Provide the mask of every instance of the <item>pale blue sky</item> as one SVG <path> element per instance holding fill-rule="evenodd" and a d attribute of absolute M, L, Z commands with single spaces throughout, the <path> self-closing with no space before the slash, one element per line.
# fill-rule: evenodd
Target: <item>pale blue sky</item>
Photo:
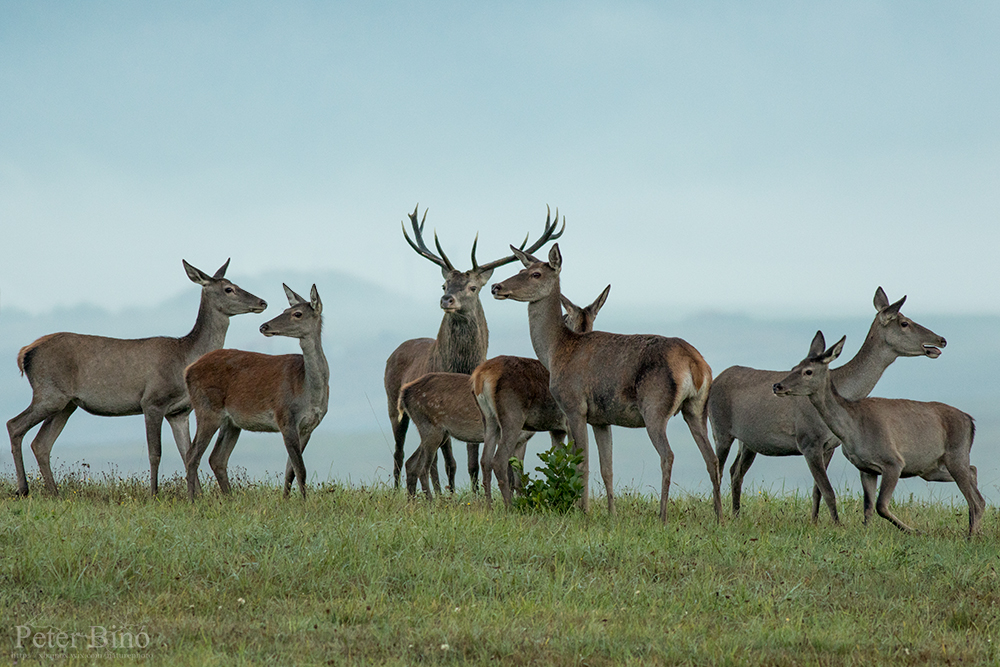
<path fill-rule="evenodd" d="M 0 287 L 2 304 L 39 312 L 81 301 L 117 307 L 156 301 L 188 288 L 180 258 L 211 271 L 232 255 L 231 278 L 282 268 L 348 271 L 436 304 L 441 274 L 404 244 L 398 224 L 418 201 L 454 261 L 466 268 L 473 235 L 480 233 L 480 260 L 493 259 L 530 230 L 536 236 L 549 203 L 566 215 L 564 286 L 569 294 L 594 294 L 611 281 L 616 304 L 650 300 L 664 310 L 741 312 L 763 316 L 868 315 L 877 284 L 892 295 L 909 294 L 908 313 L 1000 313 L 1000 39 L 1000 5 L 993 3 L 827 2 L 608 2 L 439 3 L 357 2 L 54 2 L 6 0 L 0 4 Z"/>

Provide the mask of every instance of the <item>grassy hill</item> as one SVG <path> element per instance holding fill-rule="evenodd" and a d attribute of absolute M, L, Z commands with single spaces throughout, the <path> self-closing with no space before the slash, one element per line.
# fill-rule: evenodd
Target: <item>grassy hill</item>
<path fill-rule="evenodd" d="M 0 482 L 0 606 L 8 653 L 13 663 L 215 665 L 252 664 L 348 665 L 357 664 L 734 665 L 994 664 L 999 658 L 995 641 L 1000 622 L 996 516 L 988 511 L 982 536 L 965 539 L 965 506 L 903 499 L 894 509 L 924 533 L 906 536 L 881 519 L 862 527 L 857 496 L 842 497 L 844 527 L 808 523 L 804 497 L 763 495 L 746 504 L 743 517 L 716 524 L 707 496 L 674 495 L 667 527 L 659 524 L 655 502 L 646 495 L 624 494 L 612 519 L 598 499 L 591 515 L 518 514 L 465 494 L 432 505 L 378 485 L 314 487 L 308 499 L 283 499 L 275 486 L 242 481 L 234 496 L 223 498 L 213 491 L 191 506 L 178 479 L 166 483 L 158 500 L 149 500 L 144 479 L 87 479 L 77 468 L 62 479 L 63 499 L 10 499 L 11 479 Z M 87 645 L 94 633 L 105 642 Z"/>

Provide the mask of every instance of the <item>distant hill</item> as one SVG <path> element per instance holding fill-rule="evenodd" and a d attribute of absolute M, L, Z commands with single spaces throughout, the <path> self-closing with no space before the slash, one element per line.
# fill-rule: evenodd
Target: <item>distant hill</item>
<path fill-rule="evenodd" d="M 269 273 L 240 280 L 241 286 L 266 299 L 270 305 L 263 315 L 241 315 L 232 319 L 226 346 L 272 353 L 298 352 L 295 340 L 261 337 L 257 327 L 286 307 L 281 282 L 304 294 L 315 281 L 324 301 L 326 315 L 324 341 L 331 368 L 331 408 L 314 441 L 330 443 L 307 450 L 306 465 L 325 478 L 387 478 L 391 470 L 387 405 L 381 381 L 386 358 L 399 343 L 409 338 L 435 335 L 441 319 L 436 293 L 419 302 L 350 275 L 332 271 L 318 274 Z M 1000 351 L 994 341 L 1000 316 L 921 316 L 909 314 L 947 338 L 949 343 L 940 359 L 902 359 L 889 368 L 874 395 L 944 401 L 975 415 L 979 429 L 972 459 L 980 467 L 980 487 L 987 497 L 996 498 L 1000 475 L 997 453 L 1000 436 Z M 790 368 L 804 356 L 815 330 L 822 329 L 829 340 L 847 334 L 844 359 L 854 355 L 863 340 L 874 314 L 870 304 L 860 304 L 857 318 L 821 320 L 774 320 L 714 312 L 676 320 L 667 310 L 627 308 L 616 304 L 613 292 L 597 323 L 599 329 L 628 333 L 648 332 L 685 338 L 700 350 L 716 374 L 734 364 L 779 370 Z M 199 289 L 185 284 L 176 296 L 152 307 L 108 311 L 95 306 L 64 307 L 38 316 L 6 307 L 0 314 L 4 335 L 0 341 L 0 414 L 5 422 L 29 405 L 31 394 L 27 380 L 19 376 L 15 362 L 18 349 L 42 335 L 62 330 L 119 337 L 182 336 L 190 330 L 198 308 Z M 124 470 L 146 470 L 142 417 L 100 418 L 76 412 L 52 452 L 70 462 L 100 451 Z M 491 332 L 490 353 L 532 356 L 525 304 L 493 302 L 484 301 Z M 658 460 L 643 432 L 614 429 L 616 480 L 649 485 L 658 474 Z M 698 453 L 680 419 L 670 429 L 678 488 L 704 489 L 707 479 Z M 256 474 L 284 467 L 280 440 L 268 435 L 242 439 L 232 461 Z M 759 457 L 750 473 L 761 481 L 788 483 L 788 488 L 806 488 L 809 477 L 801 459 L 763 461 Z M 164 430 L 164 466 L 179 465 L 168 429 Z M 856 472 L 844 467 L 843 482 L 856 485 Z M 9 453 L 0 457 L 0 470 L 12 470 Z M 417 435 L 412 428 L 407 440 L 408 454 L 416 445 Z M 26 465 L 34 470 L 33 454 L 25 447 Z M 952 485 L 934 485 L 936 490 L 951 492 Z M 365 446 L 343 445 L 354 437 Z M 846 464 L 838 454 L 833 468 Z M 546 438 L 538 438 L 531 446 L 541 447 Z M 598 478 L 595 454 L 592 469 Z M 97 467 L 107 462 L 90 459 Z"/>

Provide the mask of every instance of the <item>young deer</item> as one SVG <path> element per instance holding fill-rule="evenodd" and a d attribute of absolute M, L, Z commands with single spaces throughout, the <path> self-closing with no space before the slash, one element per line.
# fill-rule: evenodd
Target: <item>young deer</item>
<path fill-rule="evenodd" d="M 499 356 L 482 363 L 472 374 L 473 391 L 482 416 L 485 437 L 482 458 L 483 482 L 486 499 L 491 503 L 491 473 L 496 475 L 498 486 L 505 505 L 510 505 L 512 492 L 509 483 L 509 459 L 515 455 L 523 461 L 522 431 L 549 431 L 553 444 L 561 442 L 566 432 L 565 417 L 549 391 L 549 373 L 537 359 L 508 356 Z M 571 332 L 582 333 L 592 332 L 595 319 L 606 300 L 612 286 L 608 285 L 594 302 L 582 309 L 561 294 L 561 302 L 566 312 L 562 321 Z"/>
<path fill-rule="evenodd" d="M 807 396 L 823 420 L 841 441 L 845 456 L 860 472 L 864 495 L 864 518 L 866 525 L 874 508 L 878 514 L 906 533 L 913 530 L 891 513 L 888 506 L 899 478 L 917 476 L 929 481 L 956 482 L 968 503 L 970 535 L 978 532 L 985 502 L 977 487 L 977 469 L 970 464 L 970 453 L 975 431 L 973 417 L 955 408 L 939 402 L 920 402 L 902 399 L 864 398 L 855 401 L 843 397 L 832 381 L 829 365 L 842 351 L 845 337 L 824 352 L 825 342 L 822 332 L 817 332 L 810 347 L 808 356 L 781 380 L 773 385 L 773 393 L 779 396 Z M 883 477 L 876 501 L 875 488 L 879 474 Z"/>
<path fill-rule="evenodd" d="M 404 342 L 391 354 L 386 363 L 384 381 L 390 422 L 395 444 L 393 473 L 395 487 L 399 487 L 404 461 L 404 443 L 410 417 L 398 411 L 399 392 L 403 385 L 431 372 L 448 372 L 469 374 L 486 359 L 489 333 L 479 294 L 480 288 L 488 282 L 495 268 L 517 260 L 513 255 L 480 265 L 476 261 L 477 240 L 472 244 L 472 270 L 458 271 L 448 259 L 435 235 L 436 254 L 427 247 L 422 237 L 426 213 L 418 225 L 416 208 L 409 216 L 415 240 L 411 240 L 403 226 L 404 239 L 417 253 L 440 267 L 445 281 L 440 306 L 444 313 L 437 337 L 412 339 Z M 554 220 L 548 215 L 541 237 L 527 249 L 532 252 L 562 235 L 565 225 L 557 231 L 558 210 Z M 449 437 L 442 445 L 449 487 L 454 488 L 455 462 Z M 469 460 L 468 465 L 474 488 L 478 474 L 478 445 L 470 444 L 468 448 Z M 436 491 L 440 493 L 436 457 L 431 462 L 431 476 Z M 527 243 L 527 236 L 521 248 Z"/>
<path fill-rule="evenodd" d="M 421 436 L 420 446 L 406 462 L 407 488 L 411 495 L 415 494 L 418 479 L 425 492 L 430 499 L 429 470 L 438 449 L 449 437 L 478 446 L 486 437 L 484 422 L 477 399 L 472 390 L 475 381 L 467 374 L 447 373 L 429 373 L 403 386 L 400 392 L 398 410 L 412 420 Z M 478 366 L 472 377 L 482 369 L 482 379 L 494 379 L 498 372 L 527 372 L 531 376 L 523 378 L 509 377 L 503 384 L 501 405 L 505 407 L 517 400 L 520 404 L 520 423 L 510 426 L 508 458 L 516 453 L 523 460 L 525 444 L 535 431 L 550 431 L 554 440 L 560 440 L 565 432 L 565 424 L 561 413 L 548 394 L 548 374 L 537 360 L 514 357 L 497 357 Z M 594 318 L 606 298 L 610 285 L 594 304 L 583 309 L 563 297 L 563 304 L 567 310 L 566 323 L 576 330 L 591 330 Z M 490 477 L 496 440 L 486 445 L 483 456 L 483 482 L 488 500 L 490 496 Z M 541 403 L 532 411 L 532 403 Z M 534 418 L 526 423 L 526 415 Z"/>
<path fill-rule="evenodd" d="M 735 366 L 726 369 L 714 379 L 709 397 L 708 410 L 721 469 L 735 439 L 740 441 L 738 453 L 730 470 L 733 512 L 739 514 L 743 479 L 757 454 L 768 456 L 803 455 L 814 478 L 812 521 L 817 521 L 821 497 L 826 502 L 833 522 L 839 523 L 835 493 L 826 471 L 834 451 L 840 443 L 806 398 L 802 397 L 778 401 L 771 390 L 773 385 L 787 373 Z M 924 356 L 933 359 L 938 357 L 946 343 L 945 339 L 903 315 L 900 310 L 907 297 L 891 304 L 880 286 L 874 296 L 875 317 L 865 340 L 855 357 L 842 366 L 830 371 L 831 377 L 843 397 L 853 400 L 864 398 L 870 393 L 885 370 L 899 357 Z"/>
<path fill-rule="evenodd" d="M 288 497 L 293 479 L 297 479 L 300 492 L 306 498 L 306 473 L 302 455 L 312 433 L 326 415 L 329 395 L 329 367 L 322 348 L 322 303 L 314 284 L 308 301 L 283 284 L 290 307 L 277 317 L 261 325 L 260 330 L 264 336 L 286 336 L 299 339 L 302 354 L 272 355 L 229 349 L 218 350 L 204 356 L 187 368 L 185 378 L 197 422 L 196 434 L 186 462 L 189 497 L 193 501 L 198 492 L 198 468 L 202 457 L 214 433 L 220 431 L 209 461 L 222 491 L 229 494 L 228 461 L 242 429 L 257 432 L 281 432 L 288 455 L 284 484 L 284 496 Z"/>
<path fill-rule="evenodd" d="M 607 491 L 609 512 L 614 513 L 611 425 L 639 428 L 644 427 L 661 459 L 661 477 L 660 520 L 665 523 L 673 456 L 666 435 L 666 424 L 670 417 L 681 412 L 704 459 L 712 482 L 714 507 L 717 519 L 721 520 L 721 504 L 718 460 L 708 440 L 705 407 L 711 382 L 711 369 L 698 351 L 684 340 L 653 335 L 626 335 L 595 331 L 581 335 L 570 331 L 563 324 L 559 307 L 559 280 L 562 258 L 557 244 L 550 249 L 547 263 L 511 247 L 526 268 L 514 276 L 492 286 L 493 297 L 527 302 L 530 334 L 537 357 L 550 373 L 549 387 L 553 397 L 566 416 L 570 437 L 583 455 L 584 494 L 582 504 L 585 511 L 589 508 L 588 486 L 589 458 L 586 426 L 589 422 L 594 428 L 603 480 Z"/>
<path fill-rule="evenodd" d="M 211 277 L 182 260 L 187 277 L 203 288 L 196 322 L 190 333 L 180 338 L 158 337 L 139 339 L 120 339 L 64 332 L 44 336 L 21 349 L 18 355 L 18 367 L 32 385 L 33 397 L 28 408 L 7 422 L 16 472 L 19 496 L 29 492 L 22 456 L 22 438 L 37 423 L 43 423 L 31 444 L 48 494 L 57 495 L 58 491 L 50 466 L 50 451 L 68 419 L 78 407 L 92 414 L 103 416 L 144 415 L 150 468 L 150 489 L 154 496 L 158 490 L 158 469 L 161 456 L 161 429 L 164 418 L 169 423 L 181 457 L 185 458 L 190 447 L 189 415 L 190 404 L 183 377 L 184 369 L 204 353 L 223 347 L 231 316 L 246 313 L 261 313 L 267 303 L 224 278 L 229 260 Z"/>

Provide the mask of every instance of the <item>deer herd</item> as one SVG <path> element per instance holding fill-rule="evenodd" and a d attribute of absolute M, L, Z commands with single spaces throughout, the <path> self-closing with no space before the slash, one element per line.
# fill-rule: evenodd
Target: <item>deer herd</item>
<path fill-rule="evenodd" d="M 956 483 L 969 505 L 969 534 L 978 533 L 985 505 L 969 455 L 976 427 L 971 416 L 942 403 L 868 397 L 885 370 L 900 356 L 938 358 L 946 340 L 900 313 L 905 297 L 891 303 L 880 286 L 873 297 L 876 314 L 863 345 L 854 358 L 836 369 L 829 366 L 843 350 L 844 337 L 828 349 L 822 332 L 816 334 L 804 359 L 787 373 L 734 366 L 715 377 L 701 353 L 685 340 L 650 334 L 617 334 L 594 329 L 594 321 L 609 295 L 610 285 L 587 307 L 576 306 L 559 290 L 563 259 L 558 244 L 551 244 L 546 260 L 532 254 L 562 235 L 566 225 L 549 212 L 541 235 L 529 247 L 528 237 L 507 256 L 479 265 L 473 241 L 469 271 L 456 269 L 434 235 L 435 252 L 424 242 L 424 222 L 416 208 L 409 216 L 412 238 L 403 223 L 403 237 L 416 253 L 440 267 L 443 276 L 442 319 L 436 338 L 414 338 L 399 345 L 385 363 L 384 384 L 394 443 L 393 483 L 398 488 L 405 468 L 407 492 L 415 496 L 418 480 L 428 498 L 441 493 L 436 452 L 443 453 L 448 489 L 454 490 L 456 467 L 451 440 L 466 442 L 473 490 L 478 489 L 480 470 L 485 500 L 490 503 L 494 476 L 504 504 L 510 504 L 517 485 L 510 472 L 511 457 L 524 458 L 527 442 L 535 433 L 547 430 L 554 444 L 567 439 L 582 456 L 583 510 L 589 510 L 589 453 L 587 424 L 593 431 L 610 516 L 615 513 L 611 426 L 644 428 L 661 461 L 660 520 L 665 523 L 674 456 L 665 434 L 668 420 L 680 412 L 704 460 L 712 486 L 713 510 L 722 521 L 721 471 L 735 440 L 740 444 L 730 471 L 732 511 L 740 515 L 742 482 L 755 457 L 803 455 L 814 480 L 812 520 L 817 521 L 822 499 L 834 523 L 840 523 L 835 493 L 826 472 L 837 446 L 860 472 L 866 524 L 873 510 L 903 531 L 913 531 L 889 510 L 893 491 L 901 476 Z M 20 496 L 29 493 L 21 440 L 32 427 L 42 424 L 31 444 L 47 494 L 59 494 L 50 466 L 50 449 L 76 408 L 102 416 L 144 415 L 152 494 L 157 494 L 162 422 L 166 419 L 184 463 L 190 500 L 200 495 L 199 464 L 214 434 L 218 435 L 208 461 L 222 492 L 229 493 L 228 463 L 241 431 L 280 432 L 287 452 L 284 493 L 287 497 L 295 480 L 304 499 L 306 492 L 305 446 L 328 410 L 330 370 L 322 346 L 322 303 L 315 284 L 306 299 L 284 285 L 289 308 L 259 328 L 262 335 L 298 338 L 303 354 L 273 355 L 223 348 L 231 316 L 265 311 L 266 302 L 225 279 L 228 260 L 212 277 L 183 261 L 186 274 L 203 292 L 192 332 L 179 338 L 120 339 L 63 332 L 43 336 L 21 349 L 16 362 L 33 389 L 30 406 L 7 423 Z M 494 299 L 526 302 L 530 340 L 537 358 L 487 355 L 489 333 L 480 295 L 496 268 L 519 261 L 524 269 L 489 288 Z M 404 461 L 404 440 L 411 420 L 420 437 L 416 450 Z M 189 414 L 196 417 L 195 437 L 190 436 Z"/>

